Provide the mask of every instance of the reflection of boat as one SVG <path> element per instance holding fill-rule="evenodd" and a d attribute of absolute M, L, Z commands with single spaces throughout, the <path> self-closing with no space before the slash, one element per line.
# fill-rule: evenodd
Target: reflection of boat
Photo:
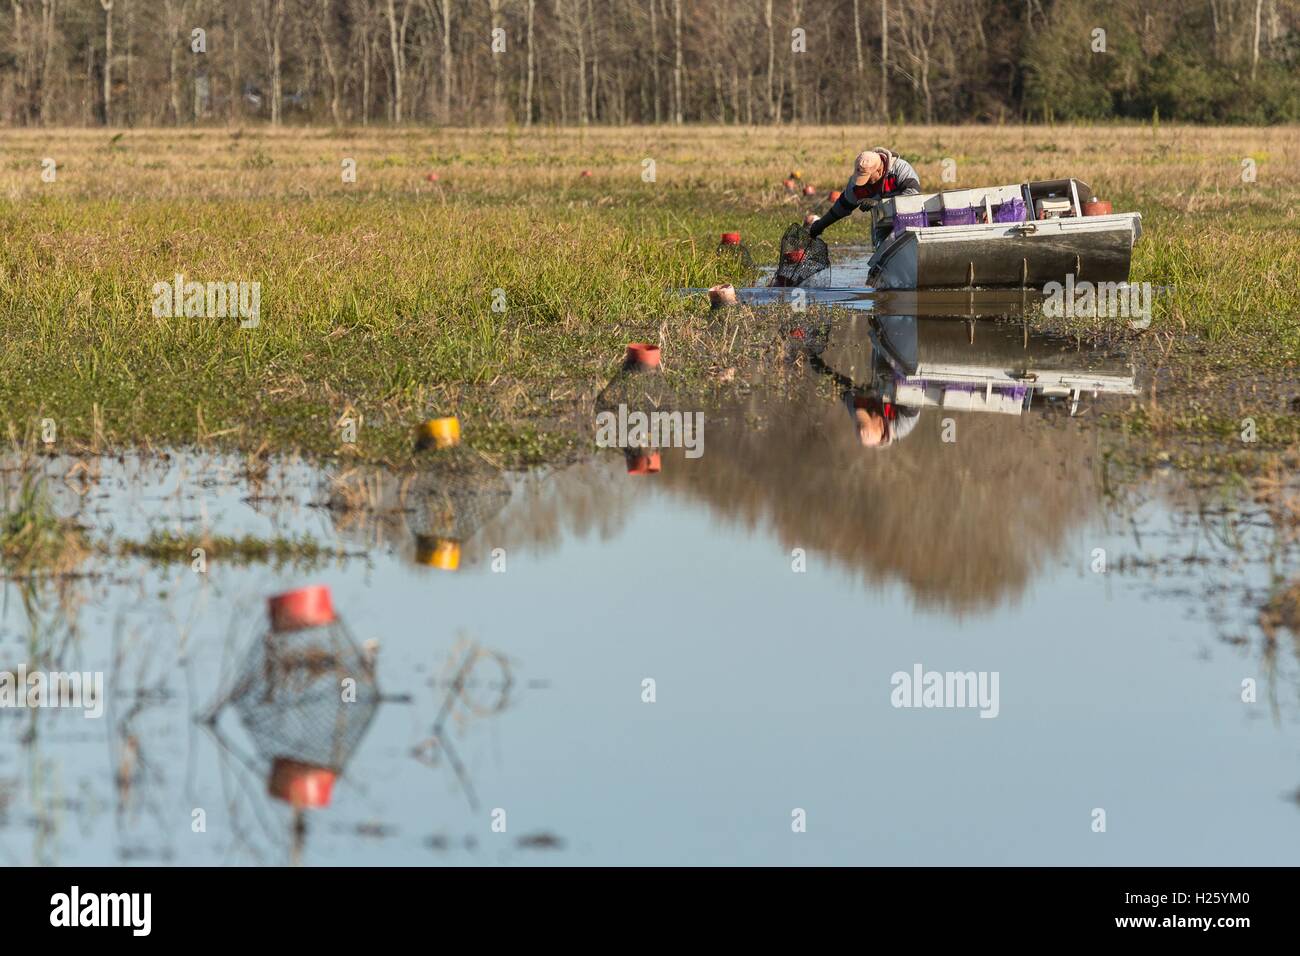
<path fill-rule="evenodd" d="M 806 285 L 796 288 L 761 286 L 734 289 L 738 303 L 753 307 L 788 305 L 803 309 L 821 305 L 853 310 L 951 317 L 1002 317 L 1023 315 L 1030 307 L 1042 301 L 1041 293 L 1023 288 L 890 290 L 866 288 L 866 265 L 871 250 L 863 248 L 837 249 L 837 255 L 848 255 L 846 260 L 826 271 L 835 280 L 829 285 Z M 686 288 L 677 291 L 683 295 L 701 295 L 707 290 Z"/>
<path fill-rule="evenodd" d="M 1136 394 L 1134 367 L 1120 360 L 1072 350 L 1059 340 L 1008 324 L 919 317 L 908 315 L 850 316 L 835 322 L 821 360 L 852 379 L 861 380 L 884 360 L 893 374 L 892 400 L 909 408 L 937 407 L 962 411 L 982 411 L 1019 414 L 1030 408 L 1036 397 L 1070 399 L 1072 413 L 1083 394 Z"/>
<path fill-rule="evenodd" d="M 1072 178 L 887 198 L 871 211 L 875 249 L 869 265 L 869 284 L 876 288 L 891 289 L 1042 286 L 1072 274 L 1077 282 L 1127 282 L 1133 246 L 1141 232 L 1140 213 L 1108 214 L 1109 204 L 1091 204 L 1088 185 Z"/>

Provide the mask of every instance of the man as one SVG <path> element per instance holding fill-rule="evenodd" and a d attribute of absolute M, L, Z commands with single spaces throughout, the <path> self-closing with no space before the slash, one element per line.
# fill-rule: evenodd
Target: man
<path fill-rule="evenodd" d="M 920 192 L 919 178 L 911 165 L 889 149 L 877 147 L 861 153 L 856 157 L 854 172 L 840 197 L 827 213 L 808 227 L 812 236 L 816 237 L 828 226 L 850 215 L 855 208 L 864 210 L 884 198 L 902 195 L 914 195 Z"/>

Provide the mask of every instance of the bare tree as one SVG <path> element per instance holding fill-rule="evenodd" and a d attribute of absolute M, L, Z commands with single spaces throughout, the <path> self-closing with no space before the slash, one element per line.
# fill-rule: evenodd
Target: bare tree
<path fill-rule="evenodd" d="M 933 100 L 930 85 L 931 54 L 935 41 L 937 19 L 940 5 L 939 0 L 914 0 L 911 4 L 900 8 L 898 19 L 900 24 L 899 37 L 905 52 L 915 71 L 910 77 L 914 88 L 923 98 L 925 123 L 933 122 Z"/>
<path fill-rule="evenodd" d="M 527 67 L 525 109 L 525 126 L 531 126 L 533 118 L 534 57 L 534 28 L 535 0 L 527 0 L 527 24 L 526 28 L 527 46 Z"/>
<path fill-rule="evenodd" d="M 281 120 L 282 86 L 282 32 L 285 16 L 285 0 L 260 0 L 260 23 L 271 82 L 270 98 L 271 104 L 271 123 L 273 127 L 279 127 Z"/>
<path fill-rule="evenodd" d="M 175 124 L 181 123 L 180 72 L 179 58 L 181 49 L 183 26 L 188 18 L 189 0 L 164 0 L 164 19 L 168 45 L 168 64 L 167 79 L 168 99 L 171 121 Z"/>
<path fill-rule="evenodd" d="M 775 62 L 774 28 L 773 17 L 773 0 L 765 0 L 764 15 L 764 23 L 767 31 L 768 51 L 766 78 L 767 117 L 770 121 L 777 113 L 773 90 L 773 85 Z"/>
<path fill-rule="evenodd" d="M 323 62 L 330 79 L 330 113 L 332 121 L 336 126 L 343 125 L 340 110 L 341 78 L 332 36 L 333 31 L 329 30 L 331 15 L 331 0 L 301 0 L 300 12 L 311 24 Z"/>
<path fill-rule="evenodd" d="M 386 10 L 389 29 L 389 40 L 392 59 L 393 85 L 392 118 L 395 123 L 401 123 L 403 119 L 404 94 L 403 83 L 406 66 L 406 38 L 412 5 L 411 0 L 407 0 L 403 7 L 399 26 L 395 0 L 387 0 Z"/>
<path fill-rule="evenodd" d="M 491 48 L 493 81 L 492 96 L 492 114 L 494 123 L 501 123 L 504 118 L 502 99 L 501 53 L 496 50 L 497 31 L 501 29 L 502 17 L 502 0 L 487 0 L 489 11 L 492 43 Z"/>
<path fill-rule="evenodd" d="M 40 63 L 39 114 L 43 125 L 49 116 L 50 76 L 54 58 L 54 42 L 57 13 L 57 0 L 42 0 L 42 43 Z"/>
<path fill-rule="evenodd" d="M 1256 78 L 1260 53 L 1260 44 L 1263 0 L 1256 0 L 1255 8 L 1251 68 L 1251 81 L 1254 82 Z"/>
<path fill-rule="evenodd" d="M 881 0 L 881 69 L 879 101 L 882 121 L 889 122 L 888 86 L 888 0 Z"/>
<path fill-rule="evenodd" d="M 674 122 L 679 125 L 683 123 L 683 64 L 681 0 L 673 0 L 674 12 L 674 33 L 675 53 L 674 76 Z"/>
<path fill-rule="evenodd" d="M 862 84 L 865 70 L 860 17 L 860 0 L 853 0 L 853 19 L 856 56 L 856 74 L 858 85 Z M 865 119 L 865 108 L 859 112 L 859 119 Z"/>
<path fill-rule="evenodd" d="M 450 0 L 440 0 L 441 4 L 442 38 L 442 121 L 448 124 L 451 120 L 452 53 L 451 35 L 452 29 L 451 6 Z"/>
<path fill-rule="evenodd" d="M 100 4 L 105 13 L 105 58 L 103 72 L 103 100 L 104 122 L 106 126 L 112 126 L 112 68 L 113 46 L 112 20 L 113 0 L 100 0 Z"/>

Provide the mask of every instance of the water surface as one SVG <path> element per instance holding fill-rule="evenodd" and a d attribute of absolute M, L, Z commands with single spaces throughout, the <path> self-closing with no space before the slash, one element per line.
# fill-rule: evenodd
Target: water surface
<path fill-rule="evenodd" d="M 109 705 L 100 720 L 69 710 L 0 710 L 0 857 L 9 863 L 352 864 L 1286 864 L 1298 829 L 1297 664 L 1289 645 L 1269 652 L 1255 619 L 1272 582 L 1296 574 L 1295 549 L 1249 498 L 1196 493 L 1175 470 L 1119 475 L 1106 454 L 1120 439 L 1098 423 L 1105 402 L 1143 401 L 1143 372 L 1118 355 L 1092 355 L 1010 324 L 885 311 L 875 303 L 856 316 L 801 323 L 782 382 L 705 412 L 703 454 L 595 449 L 571 467 L 503 474 L 469 456 L 453 476 L 326 469 L 283 459 L 250 477 L 243 460 L 206 455 L 41 460 L 60 512 L 77 516 L 99 541 L 144 541 L 157 532 L 308 539 L 340 555 L 295 565 L 171 562 L 97 553 L 61 582 L 7 581 L 0 627 L 0 666 L 104 672 Z M 344 666 L 379 703 L 362 721 L 343 704 L 284 711 L 333 715 L 304 728 L 249 729 L 225 698 L 268 631 L 266 597 L 309 584 L 327 584 L 358 656 Z M 353 731 L 328 805 L 299 812 L 269 794 L 265 732 L 339 740 Z M 921 670 L 997 675 L 996 717 L 972 707 L 895 707 L 893 675 Z M 889 442 L 865 445 L 861 418 L 884 393 L 897 397 Z M 638 395 L 673 410 L 672 398 L 637 380 L 612 383 L 601 407 L 636 406 Z M 1259 683 L 1256 703 L 1242 702 L 1245 679 Z"/>

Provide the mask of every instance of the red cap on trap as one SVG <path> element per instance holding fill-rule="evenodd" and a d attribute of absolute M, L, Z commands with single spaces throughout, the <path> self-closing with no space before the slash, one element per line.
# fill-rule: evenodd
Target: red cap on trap
<path fill-rule="evenodd" d="M 628 343 L 625 355 L 625 367 L 656 368 L 660 366 L 661 357 L 659 346 L 646 343 Z"/>
<path fill-rule="evenodd" d="M 721 244 L 725 246 L 736 246 L 740 244 L 742 235 L 738 232 L 725 232 L 721 234 Z"/>
<path fill-rule="evenodd" d="M 333 770 L 304 763 L 284 757 L 274 759 L 268 786 L 270 795 L 290 804 L 296 809 L 318 809 L 329 805 L 336 776 Z"/>
<path fill-rule="evenodd" d="M 329 586 L 315 585 L 282 593 L 268 599 L 268 613 L 273 631 L 280 632 L 318 626 L 333 623 L 336 619 Z"/>

